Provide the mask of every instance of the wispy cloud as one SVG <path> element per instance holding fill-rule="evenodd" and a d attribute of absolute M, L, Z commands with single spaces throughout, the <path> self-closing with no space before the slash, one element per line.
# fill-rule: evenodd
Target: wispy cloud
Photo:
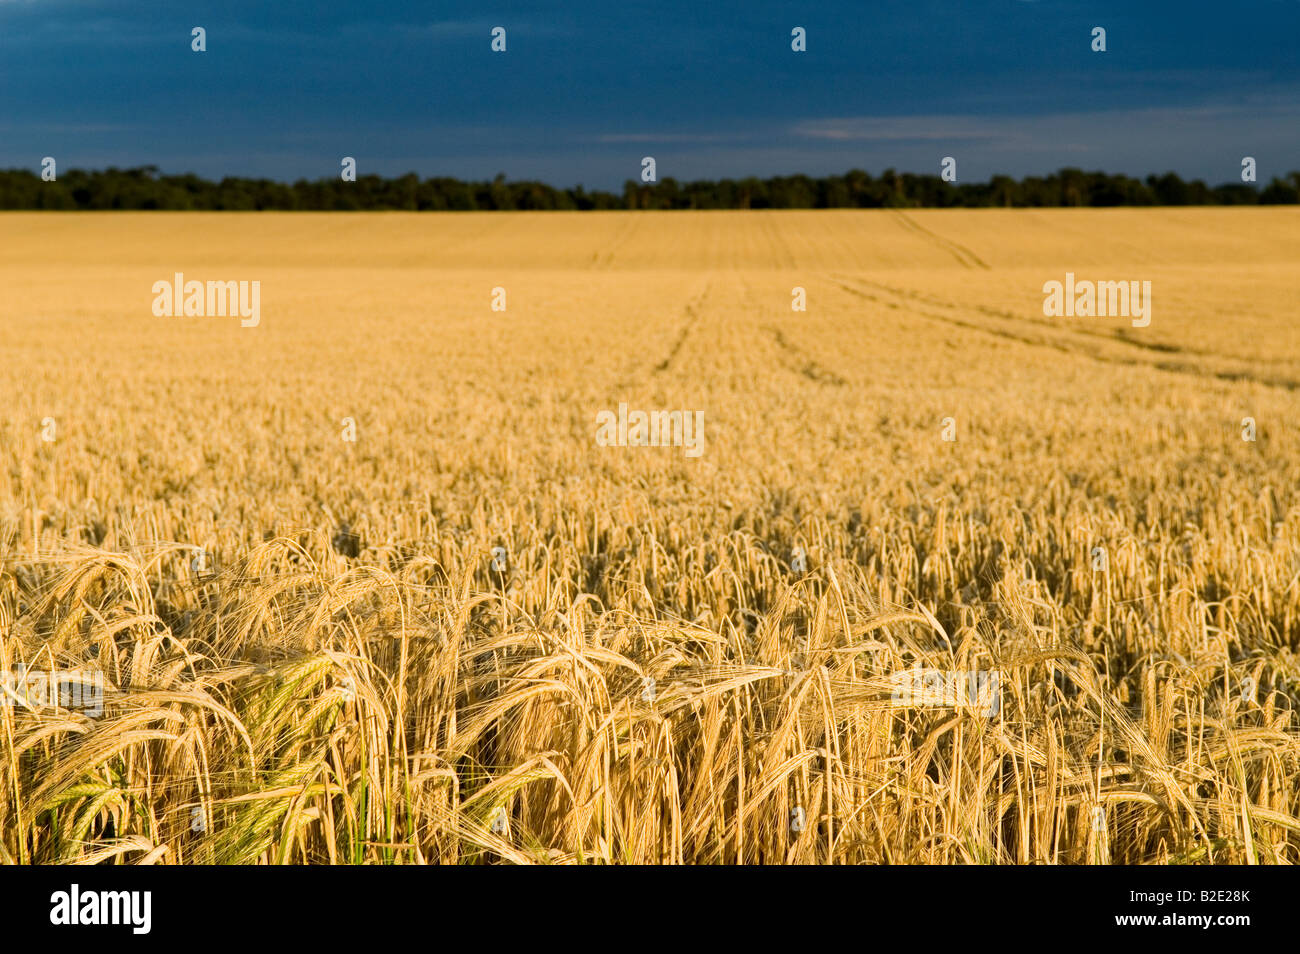
<path fill-rule="evenodd" d="M 148 128 L 137 124 L 106 123 L 0 123 L 0 131 L 13 132 L 81 135 L 126 132 Z M 13 0 L 0 0 L 0 3 L 13 2 Z"/>
<path fill-rule="evenodd" d="M 978 120 L 948 116 L 917 116 L 913 117 L 849 117 L 814 119 L 795 124 L 790 131 L 795 137 L 843 142 L 858 141 L 924 141 L 989 140 L 997 137 L 1000 133 Z"/>
<path fill-rule="evenodd" d="M 608 133 L 591 137 L 588 141 L 613 144 L 626 143 L 644 143 L 648 144 L 669 143 L 713 143 L 742 140 L 749 137 L 708 133 Z"/>
<path fill-rule="evenodd" d="M 1180 107 L 1065 112 L 1042 115 L 1006 115 L 981 117 L 942 115 L 894 117 L 886 116 L 858 116 L 817 118 L 792 124 L 786 132 L 796 140 L 844 144 L 965 144 L 989 152 L 1016 152 L 1025 153 L 1098 151 L 1128 138 L 1140 143 L 1159 133 L 1161 141 L 1180 144 L 1220 140 L 1229 135 L 1247 146 L 1253 135 L 1276 139 L 1280 124 L 1300 120 L 1300 100 L 1262 97 L 1245 110 L 1241 104 L 1214 104 Z"/>

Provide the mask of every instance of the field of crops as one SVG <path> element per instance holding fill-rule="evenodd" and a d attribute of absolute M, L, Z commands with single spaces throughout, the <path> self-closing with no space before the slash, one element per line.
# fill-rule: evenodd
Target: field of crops
<path fill-rule="evenodd" d="M 0 630 L 0 861 L 154 863 L 1300 863 L 1300 214 L 1290 208 L 1086 210 L 376 214 L 0 214 Z M 1151 281 L 1151 320 L 1045 317 L 1043 285 L 1070 272 L 1082 279 Z M 185 279 L 260 282 L 260 319 L 154 316 L 154 283 Z M 611 446 L 597 439 L 597 416 L 624 406 L 698 416 L 698 456 L 683 446 Z M 993 676 L 994 701 L 899 693 L 915 671 Z M 104 687 L 98 708 L 31 690 L 30 673 Z"/>

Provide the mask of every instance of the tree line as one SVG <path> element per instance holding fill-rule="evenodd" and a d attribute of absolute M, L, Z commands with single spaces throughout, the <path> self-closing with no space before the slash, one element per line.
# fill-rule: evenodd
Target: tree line
<path fill-rule="evenodd" d="M 72 170 L 49 182 L 27 170 L 0 171 L 0 210 L 285 210 L 320 211 L 377 210 L 436 211 L 512 210 L 926 208 L 967 207 L 1073 207 L 1290 204 L 1300 203 L 1300 171 L 1274 178 L 1266 185 L 1229 183 L 1211 187 L 1201 180 L 1185 181 L 1173 172 L 1139 178 L 1066 168 L 1045 176 L 1016 179 L 1001 174 L 984 183 L 951 183 L 936 175 L 917 175 L 888 169 L 876 177 L 860 169 L 821 178 L 804 175 L 681 182 L 669 177 L 653 183 L 628 180 L 620 193 L 578 188 L 561 189 L 536 181 L 507 181 L 504 176 L 477 182 L 441 177 L 420 179 L 414 172 L 393 179 L 370 175 L 346 182 L 340 179 L 300 180 L 290 184 L 272 180 L 230 177 L 214 182 L 192 174 L 163 176 L 155 166 L 126 169 Z"/>

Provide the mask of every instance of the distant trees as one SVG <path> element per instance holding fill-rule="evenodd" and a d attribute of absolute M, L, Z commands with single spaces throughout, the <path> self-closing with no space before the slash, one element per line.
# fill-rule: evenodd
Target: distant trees
<path fill-rule="evenodd" d="M 1212 187 L 1200 180 L 1184 181 L 1173 171 L 1140 179 L 1068 168 L 1046 176 L 1020 179 L 998 174 L 986 183 L 950 183 L 935 175 L 919 175 L 886 169 L 877 178 L 862 170 L 818 178 L 804 175 L 680 182 L 669 176 L 654 184 L 628 179 L 620 195 L 581 188 L 560 189 L 535 181 L 508 182 L 502 173 L 489 182 L 468 182 L 444 177 L 421 179 L 413 172 L 390 180 L 369 174 L 349 183 L 336 179 L 284 183 L 271 180 L 228 177 L 216 183 L 193 175 L 161 175 L 155 166 L 128 169 L 70 170 L 51 183 L 26 170 L 0 171 L 0 209 L 102 210 L 397 210 L 414 211 L 529 210 L 1000 207 L 1300 204 L 1300 171 L 1274 178 L 1265 187 L 1235 182 Z"/>
<path fill-rule="evenodd" d="M 1300 201 L 1300 172 L 1292 172 L 1284 179 L 1274 178 L 1259 196 L 1259 203 L 1264 204 L 1295 204 Z"/>

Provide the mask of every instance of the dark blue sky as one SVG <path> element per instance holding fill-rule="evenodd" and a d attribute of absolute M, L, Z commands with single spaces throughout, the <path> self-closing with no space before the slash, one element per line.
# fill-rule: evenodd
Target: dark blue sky
<path fill-rule="evenodd" d="M 1283 0 L 1231 2 L 984 0 L 789 3 L 723 2 L 414 3 L 271 0 L 196 3 L 155 0 L 0 0 L 0 167 L 39 168 L 41 156 L 54 155 L 62 169 L 153 164 L 168 172 L 317 179 L 338 174 L 340 156 L 357 156 L 360 173 L 536 178 L 561 186 L 615 187 L 639 174 L 641 156 L 655 155 L 661 180 L 894 168 L 937 173 L 941 156 L 956 156 L 961 181 L 1046 172 L 1067 165 L 1140 175 L 1168 170 L 1216 183 L 1238 179 L 1241 156 L 1256 156 L 1260 180 L 1300 167 L 1300 1 Z M 490 52 L 490 29 L 507 28 L 507 53 Z M 792 27 L 807 28 L 807 53 L 790 51 Z M 1090 51 L 1092 27 L 1107 28 L 1107 53 Z M 207 28 L 207 53 L 189 49 L 193 26 Z"/>

